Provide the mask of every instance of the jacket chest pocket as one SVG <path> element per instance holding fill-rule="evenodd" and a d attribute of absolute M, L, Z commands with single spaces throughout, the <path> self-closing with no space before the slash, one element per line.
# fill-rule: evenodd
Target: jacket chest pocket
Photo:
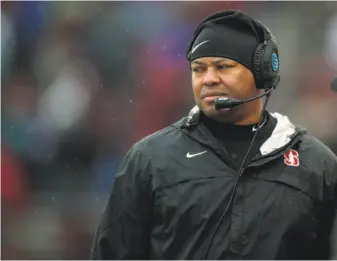
<path fill-rule="evenodd" d="M 155 192 L 155 202 L 157 214 L 157 228 L 161 234 L 167 237 L 171 237 L 174 235 L 181 239 L 188 238 L 200 228 L 205 226 L 210 222 L 214 221 L 214 215 L 216 216 L 217 212 L 223 209 L 224 202 L 229 198 L 234 182 L 234 177 L 230 176 L 216 176 L 212 177 L 197 177 L 192 179 L 184 180 L 159 188 Z"/>
<path fill-rule="evenodd" d="M 316 238 L 320 213 L 319 213 L 321 204 L 320 204 L 322 196 L 320 181 L 315 174 L 306 172 L 300 169 L 295 175 L 290 171 L 282 173 L 276 181 L 281 186 L 285 186 L 284 190 L 283 199 L 281 202 L 282 212 L 282 217 L 284 217 L 288 224 L 288 228 L 286 232 L 285 237 L 289 239 L 295 243 L 298 240 L 302 240 L 303 244 L 306 242 L 310 243 L 314 239 Z"/>
<path fill-rule="evenodd" d="M 279 209 L 280 214 L 284 212 L 289 214 L 292 212 L 302 215 L 315 215 L 316 208 L 322 200 L 322 182 L 318 174 L 316 174 L 301 168 L 287 167 L 278 172 L 276 171 L 265 171 L 260 175 L 255 173 L 253 180 L 262 186 L 267 193 L 274 202 Z"/>
<path fill-rule="evenodd" d="M 276 249 L 282 249 L 286 252 L 307 251 L 309 252 L 317 235 L 319 222 L 318 217 L 319 216 L 320 186 L 319 181 L 313 173 L 303 173 L 303 170 L 297 168 L 296 173 L 289 171 L 283 171 L 280 173 L 272 173 L 251 179 L 247 182 L 246 193 L 251 195 L 246 198 L 245 205 L 247 212 L 251 213 L 251 218 L 246 227 L 250 234 L 255 235 L 255 240 L 264 244 L 268 244 Z M 255 209 L 251 206 L 258 207 Z"/>

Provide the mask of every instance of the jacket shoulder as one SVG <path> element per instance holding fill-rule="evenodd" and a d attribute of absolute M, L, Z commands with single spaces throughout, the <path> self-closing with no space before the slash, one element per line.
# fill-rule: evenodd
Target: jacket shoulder
<path fill-rule="evenodd" d="M 164 153 L 165 149 L 169 149 L 169 147 L 179 142 L 184 135 L 179 129 L 185 121 L 186 117 L 185 117 L 170 125 L 151 134 L 143 138 L 137 142 L 133 145 L 132 150 L 136 152 L 153 156 Z"/>
<path fill-rule="evenodd" d="M 309 134 L 305 134 L 304 136 L 303 134 L 302 142 L 305 150 L 309 150 L 310 152 L 313 156 L 317 156 L 317 158 L 324 159 L 328 161 L 335 161 L 336 163 L 337 157 L 327 145 L 320 140 L 313 136 Z"/>
<path fill-rule="evenodd" d="M 305 152 L 306 157 L 305 158 L 308 163 L 314 168 L 319 168 L 326 173 L 331 173 L 337 180 L 337 157 L 332 151 L 329 147 L 320 140 L 313 136 L 309 134 L 305 134 L 302 138 L 301 149 L 302 152 Z"/>

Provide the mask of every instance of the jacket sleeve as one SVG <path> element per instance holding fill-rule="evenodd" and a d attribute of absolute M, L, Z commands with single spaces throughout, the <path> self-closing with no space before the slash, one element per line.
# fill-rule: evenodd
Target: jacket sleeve
<path fill-rule="evenodd" d="M 131 260 L 138 259 L 138 260 L 149 259 L 152 204 L 150 189 L 150 176 L 146 169 L 147 163 L 140 151 L 132 148 L 123 160 L 116 174 L 114 184 L 106 206 L 104 210 L 96 233 L 94 239 L 90 254 L 90 259 L 95 260 L 99 259 L 102 260 L 127 259 Z"/>
<path fill-rule="evenodd" d="M 324 173 L 323 190 L 323 196 L 324 200 L 322 208 L 320 214 L 320 219 L 319 224 L 318 235 L 314 249 L 317 249 L 314 253 L 313 259 L 317 259 L 324 260 L 332 259 L 337 257 L 337 190 L 337 157 L 328 148 L 328 156 L 325 161 Z"/>
<path fill-rule="evenodd" d="M 335 154 L 334 157 L 332 172 L 331 175 L 333 176 L 332 181 L 333 179 L 333 193 L 332 191 L 333 197 L 333 217 L 332 226 L 330 232 L 330 245 L 331 249 L 329 253 L 329 258 L 332 260 L 337 260 L 337 157 Z"/>

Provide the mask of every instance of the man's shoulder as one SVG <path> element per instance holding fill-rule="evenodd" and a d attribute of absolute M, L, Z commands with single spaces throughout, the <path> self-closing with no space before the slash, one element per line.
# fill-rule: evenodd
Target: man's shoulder
<path fill-rule="evenodd" d="M 307 133 L 305 134 L 304 134 L 301 140 L 302 140 L 301 147 L 302 147 L 302 151 L 306 151 L 308 156 L 308 159 L 313 162 L 321 162 L 325 164 L 333 164 L 337 166 L 337 157 L 327 145 L 322 141 L 314 136 Z"/>
<path fill-rule="evenodd" d="M 187 117 L 183 117 L 178 121 L 149 135 L 143 138 L 137 142 L 133 145 L 132 149 L 139 152 L 149 154 L 162 154 L 166 150 L 170 148 L 170 146 L 179 144 L 182 138 L 183 139 L 185 135 L 180 131 L 180 128 Z"/>
<path fill-rule="evenodd" d="M 333 161 L 337 161 L 337 157 L 327 145 L 322 141 L 316 137 L 312 135 L 302 126 L 296 125 L 291 122 L 286 115 L 283 115 L 279 113 L 271 113 L 272 116 L 276 118 L 280 126 L 278 135 L 285 130 L 289 129 L 293 129 L 301 133 L 301 143 L 300 148 L 301 152 L 306 154 L 307 156 L 306 158 L 313 162 L 317 162 L 316 160 L 328 159 Z"/>

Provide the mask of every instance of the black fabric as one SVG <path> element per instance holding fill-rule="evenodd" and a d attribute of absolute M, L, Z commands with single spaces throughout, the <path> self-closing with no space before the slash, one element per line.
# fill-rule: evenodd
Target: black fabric
<path fill-rule="evenodd" d="M 263 47 L 263 45 L 261 44 L 256 48 L 253 61 L 253 67 L 254 77 L 256 82 L 256 86 L 259 87 L 264 87 L 264 86 L 261 82 L 263 78 L 262 75 L 262 71 L 261 62 Z"/>
<path fill-rule="evenodd" d="M 222 143 L 234 162 L 237 168 L 239 168 L 246 153 L 248 149 L 250 143 L 255 133 L 252 129 L 258 124 L 253 124 L 241 126 L 231 124 L 221 123 L 214 120 L 201 113 L 201 120 L 210 131 L 217 140 Z M 263 143 L 270 137 L 275 127 L 277 122 L 275 118 L 270 115 L 269 113 L 265 112 L 264 117 L 262 121 L 264 124 L 260 129 L 254 143 L 248 158 L 247 162 L 251 161 L 255 156 L 258 152 Z"/>
<path fill-rule="evenodd" d="M 222 57 L 234 60 L 242 64 L 252 71 L 253 71 L 253 57 L 257 46 L 262 42 L 263 42 L 264 32 L 260 24 L 254 21 L 251 17 L 244 13 L 239 11 L 230 10 L 221 12 L 216 18 L 208 21 L 201 24 L 197 30 L 197 34 L 193 43 L 189 51 L 189 55 L 188 57 L 189 61 L 202 57 L 210 56 L 211 57 Z"/>
<path fill-rule="evenodd" d="M 133 146 L 123 161 L 115 177 L 113 188 L 100 222 L 92 247 L 90 259 L 109 260 L 201 260 L 215 226 L 228 203 L 234 186 L 237 170 L 228 165 L 226 158 L 219 145 L 206 130 L 203 124 L 186 124 L 190 118 L 185 118 L 178 122 L 145 138 Z M 332 230 L 332 223 L 337 207 L 337 157 L 323 144 L 313 137 L 298 129 L 289 137 L 288 124 L 279 126 L 279 121 L 276 128 L 280 127 L 276 138 L 286 137 L 291 139 L 286 146 L 272 151 L 267 155 L 261 156 L 249 166 L 239 178 L 234 199 L 229 212 L 224 218 L 216 233 L 207 258 L 211 260 L 239 259 L 256 260 L 305 260 L 314 259 L 325 260 L 329 259 L 330 234 Z M 295 167 L 285 165 L 283 154 L 290 148 L 297 149 L 301 165 Z M 190 153 L 198 156 L 189 157 Z"/>

